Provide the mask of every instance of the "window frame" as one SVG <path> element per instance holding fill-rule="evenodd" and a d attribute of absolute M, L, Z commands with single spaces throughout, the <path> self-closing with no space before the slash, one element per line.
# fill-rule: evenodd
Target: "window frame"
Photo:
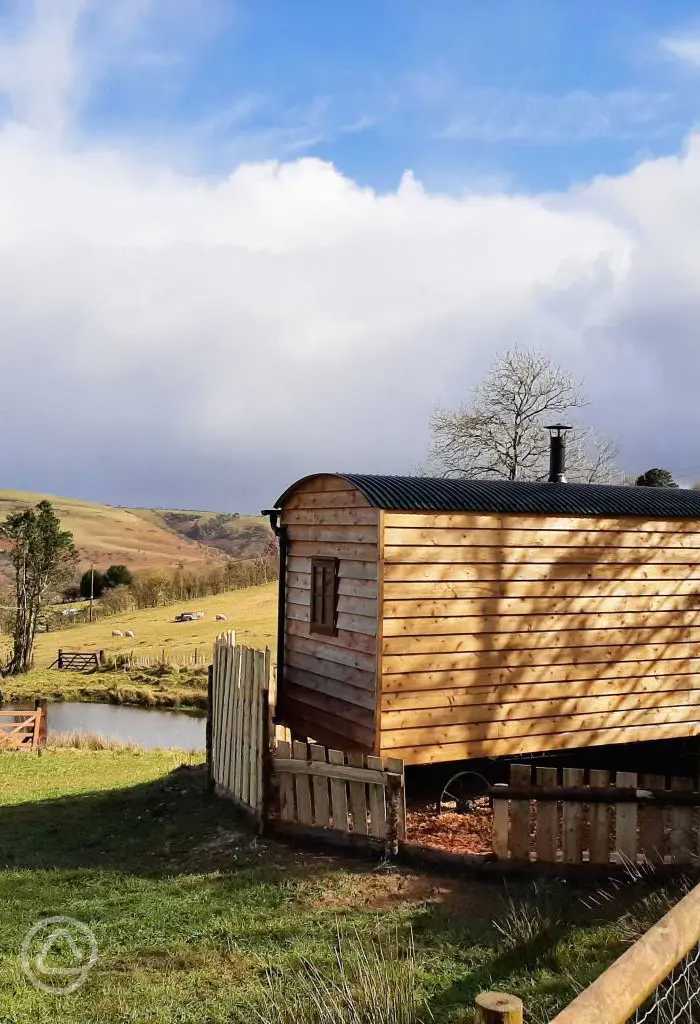
<path fill-rule="evenodd" d="M 339 560 L 333 557 L 319 557 L 311 557 L 311 584 L 309 614 L 309 633 L 328 636 L 338 636 L 337 621 L 338 574 Z M 321 591 L 319 596 L 317 589 L 317 581 L 319 573 L 321 580 Z M 327 589 L 329 572 L 331 581 L 330 594 Z"/>

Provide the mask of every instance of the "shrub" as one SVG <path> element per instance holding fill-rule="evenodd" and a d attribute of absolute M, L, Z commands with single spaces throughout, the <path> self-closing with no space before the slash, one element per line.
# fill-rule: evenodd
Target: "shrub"
<path fill-rule="evenodd" d="M 80 583 L 80 593 L 83 598 L 89 599 L 91 595 L 97 598 L 101 597 L 105 589 L 106 585 L 105 576 L 97 570 L 89 569 L 82 575 Z"/>
<path fill-rule="evenodd" d="M 120 586 L 129 586 L 133 580 L 133 574 L 125 565 L 119 564 L 109 566 L 104 575 L 107 588 L 114 588 Z"/>

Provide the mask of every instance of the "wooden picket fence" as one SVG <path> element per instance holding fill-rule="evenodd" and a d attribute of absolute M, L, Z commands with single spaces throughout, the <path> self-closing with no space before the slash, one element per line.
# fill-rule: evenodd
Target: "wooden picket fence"
<path fill-rule="evenodd" d="M 265 815 L 267 753 L 269 745 L 269 711 L 270 652 L 253 650 L 235 643 L 235 632 L 227 632 L 218 637 L 215 643 L 209 690 L 209 711 L 207 743 L 210 777 L 216 792 L 232 800 L 262 825 Z"/>
<path fill-rule="evenodd" d="M 371 756 L 358 752 L 345 752 L 298 740 L 293 742 L 278 741 L 272 757 L 272 782 L 278 797 L 277 813 L 282 827 L 291 825 L 296 833 L 316 834 L 327 831 L 361 841 L 375 841 L 383 845 L 388 853 L 395 853 L 400 839 L 405 838 L 405 790 L 403 761 L 395 758 Z"/>
<path fill-rule="evenodd" d="M 536 767 L 533 782 L 530 765 L 510 765 L 510 784 L 492 787 L 493 809 L 493 849 L 498 859 L 530 862 L 601 865 L 646 860 L 651 863 L 697 864 L 700 851 L 700 797 L 695 780 L 684 778 L 666 779 L 664 775 L 591 770 L 586 774 L 583 769 L 565 768 L 559 784 L 557 768 Z"/>
<path fill-rule="evenodd" d="M 0 710 L 0 752 L 9 750 L 18 751 L 38 751 L 46 745 L 47 729 L 46 701 L 37 699 L 34 709 L 20 710 Z"/>
<path fill-rule="evenodd" d="M 288 731 L 272 725 L 275 691 L 269 651 L 256 651 L 237 645 L 234 632 L 226 632 L 216 639 L 209 681 L 207 748 L 210 782 L 216 793 L 232 800 L 255 819 L 261 829 L 288 834 L 314 836 L 350 845 L 364 844 L 395 853 L 399 842 L 405 835 L 405 796 L 404 769 L 402 760 L 329 749 L 314 743 L 287 739 Z"/>

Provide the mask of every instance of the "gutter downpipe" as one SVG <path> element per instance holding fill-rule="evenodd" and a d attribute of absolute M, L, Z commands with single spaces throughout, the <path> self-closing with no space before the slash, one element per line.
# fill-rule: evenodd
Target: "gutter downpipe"
<path fill-rule="evenodd" d="M 261 514 L 269 516 L 271 528 L 278 541 L 279 551 L 278 603 L 277 626 L 277 669 L 278 693 L 280 683 L 283 677 L 285 648 L 285 618 L 286 596 L 286 569 L 288 540 L 286 527 L 280 525 L 281 510 L 278 508 L 261 510 Z"/>

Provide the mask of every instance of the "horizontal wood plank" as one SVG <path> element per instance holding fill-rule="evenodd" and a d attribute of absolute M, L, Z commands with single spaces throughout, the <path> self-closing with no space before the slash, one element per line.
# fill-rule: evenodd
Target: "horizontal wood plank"
<path fill-rule="evenodd" d="M 469 530 L 477 529 L 571 531 L 604 530 L 641 532 L 700 533 L 700 522 L 696 519 L 653 519 L 642 517 L 607 517 L 591 516 L 567 517 L 532 514 L 528 515 L 499 513 L 492 514 L 474 513 L 423 513 L 386 511 L 384 515 L 385 528 L 398 527 L 429 528 L 458 528 Z"/>
<path fill-rule="evenodd" d="M 525 582 L 544 580 L 576 580 L 580 581 L 611 580 L 617 581 L 632 580 L 650 581 L 655 580 L 692 580 L 700 583 L 700 565 L 652 564 L 570 563 L 520 563 L 508 564 L 482 563 L 470 564 L 450 560 L 443 562 L 433 560 L 423 563 L 400 562 L 384 564 L 385 582 L 408 581 L 463 581 L 490 582 L 502 584 L 514 581 Z"/>
<path fill-rule="evenodd" d="M 381 713 L 381 731 L 396 731 L 435 727 L 545 719 L 555 724 L 566 719 L 597 713 L 603 716 L 625 711 L 635 712 L 673 707 L 694 707 L 700 721 L 700 688 L 651 693 L 609 694 L 594 696 L 587 694 L 575 697 L 565 696 L 551 699 L 525 700 L 504 703 L 454 704 L 426 709 L 390 710 Z"/>
<path fill-rule="evenodd" d="M 678 629 L 700 625 L 700 610 L 686 609 L 666 611 L 623 611 L 591 613 L 577 613 L 513 615 L 499 614 L 484 616 L 426 616 L 415 618 L 392 618 L 384 620 L 383 631 L 385 637 L 425 637 L 435 635 L 455 636 L 481 634 L 519 635 L 557 632 L 566 637 L 584 635 L 582 643 L 597 642 L 597 635 L 613 630 L 646 629 L 657 631 L 666 628 Z M 490 640 L 483 639 L 481 643 L 489 647 Z"/>
<path fill-rule="evenodd" d="M 406 601 L 436 602 L 454 600 L 510 601 L 528 599 L 552 602 L 561 598 L 585 600 L 671 596 L 681 598 L 688 596 L 695 598 L 700 592 L 700 579 L 661 579 L 657 580 L 635 579 L 588 579 L 555 580 L 545 578 L 536 580 L 489 581 L 485 580 L 406 580 L 384 583 L 384 597 L 387 602 Z"/>
<path fill-rule="evenodd" d="M 479 704 L 505 705 L 534 700 L 545 700 L 563 698 L 592 698 L 600 696 L 612 699 L 621 694 L 635 694 L 642 695 L 700 689 L 700 676 L 688 673 L 684 675 L 632 676 L 616 679 L 605 678 L 537 683 L 503 684 L 491 687 L 469 686 L 415 690 L 405 689 L 395 692 L 383 692 L 380 705 L 384 711 L 451 708 Z"/>
<path fill-rule="evenodd" d="M 376 638 L 361 632 L 352 632 L 339 628 L 336 635 L 323 635 L 323 644 L 335 647 L 341 647 L 351 651 L 358 651 L 370 654 L 374 654 L 376 650 Z M 309 627 L 308 622 L 299 621 L 288 617 L 286 628 L 288 636 L 294 636 L 309 637 Z"/>
<path fill-rule="evenodd" d="M 309 492 L 293 494 L 284 504 L 283 515 L 289 510 L 332 508 L 346 508 L 369 507 L 369 503 L 359 491 L 346 490 L 341 491 L 313 493 Z"/>
<path fill-rule="evenodd" d="M 449 744 L 478 740 L 536 736 L 543 737 L 580 730 L 593 731 L 611 728 L 620 725 L 632 732 L 636 726 L 688 723 L 700 724 L 700 708 L 696 705 L 659 708 L 638 708 L 633 710 L 611 711 L 548 718 L 496 721 L 477 723 L 381 730 L 381 749 L 388 751 L 398 746 L 411 746 Z M 543 749 L 547 749 L 547 741 L 542 738 Z"/>
<path fill-rule="evenodd" d="M 523 564 L 560 566 L 564 565 L 611 564 L 622 566 L 639 565 L 647 567 L 657 565 L 700 565 L 700 553 L 675 548 L 651 549 L 582 546 L 571 544 L 566 546 L 545 548 L 454 546 L 455 547 L 422 545 L 406 546 L 386 545 L 384 549 L 386 563 L 470 564 L 517 565 Z"/>
<path fill-rule="evenodd" d="M 550 736 L 545 739 L 540 736 L 529 736 L 497 740 L 472 740 L 447 744 L 429 744 L 421 746 L 407 746 L 394 748 L 390 751 L 382 749 L 382 753 L 390 753 L 404 760 L 406 764 L 423 764 L 452 762 L 475 758 L 517 756 L 523 754 L 555 750 L 578 749 L 590 746 L 679 738 L 700 735 L 700 723 L 680 722 L 631 727 L 619 726 L 596 730 L 579 729 L 573 732 Z"/>
<path fill-rule="evenodd" d="M 499 669 L 532 666 L 548 667 L 566 665 L 576 666 L 588 663 L 603 665 L 615 665 L 627 661 L 652 661 L 663 662 L 669 659 L 700 658 L 700 645 L 696 642 L 682 642 L 674 643 L 662 642 L 657 644 L 610 645 L 603 647 L 570 647 L 524 650 L 479 650 L 456 652 L 424 652 L 400 655 L 384 655 L 382 662 L 382 673 L 393 673 L 433 671 L 438 667 L 451 670 L 470 669 Z"/>
<path fill-rule="evenodd" d="M 341 508 L 285 509 L 282 513 L 281 525 L 292 526 L 333 525 L 335 524 L 353 526 L 378 524 L 378 509 L 366 507 L 358 507 L 356 508 Z"/>
<path fill-rule="evenodd" d="M 328 643 L 327 640 L 336 640 L 337 638 L 310 636 L 301 629 L 298 634 L 289 628 L 294 623 L 288 623 L 285 648 L 307 654 L 320 660 L 359 669 L 371 674 L 375 672 L 376 662 L 374 651 L 368 652 L 342 646 L 336 643 Z"/>
<path fill-rule="evenodd" d="M 370 711 L 366 707 L 333 697 L 323 693 L 316 689 L 311 689 L 306 685 L 300 686 L 288 681 L 285 684 L 284 702 L 292 700 L 298 705 L 304 705 L 313 709 L 314 713 L 318 710 L 335 716 L 343 720 L 363 726 L 371 733 L 374 728 L 374 720 L 373 707 Z"/>
<path fill-rule="evenodd" d="M 690 626 L 668 627 L 630 627 L 614 629 L 562 630 L 555 631 L 444 635 L 384 637 L 382 645 L 383 654 L 449 653 L 476 651 L 484 653 L 541 649 L 575 648 L 595 654 L 601 659 L 603 649 L 620 645 L 668 644 L 700 641 L 700 627 Z"/>
<path fill-rule="evenodd" d="M 334 679 L 342 683 L 346 683 L 364 690 L 374 692 L 374 676 L 372 672 L 336 663 L 325 658 L 319 658 L 317 654 L 314 656 L 297 651 L 294 647 L 290 645 L 285 654 L 285 665 L 293 667 L 308 672 L 320 673 L 326 678 Z"/>
<path fill-rule="evenodd" d="M 376 702 L 374 692 L 366 687 L 356 687 L 346 682 L 336 680 L 326 675 L 322 675 L 303 669 L 299 669 L 289 664 L 285 664 L 285 681 L 299 688 L 306 688 L 319 693 L 374 712 Z M 320 664 L 317 668 L 324 669 Z"/>
<path fill-rule="evenodd" d="M 639 616 L 654 612 L 674 613 L 700 610 L 700 585 L 695 585 L 691 593 L 678 595 L 648 596 L 568 597 L 564 600 L 560 597 L 539 596 L 534 597 L 484 598 L 448 598 L 440 600 L 416 600 L 406 597 L 400 600 L 384 600 L 384 617 L 388 619 L 447 618 L 462 616 L 476 616 L 482 619 L 490 617 L 526 616 L 537 621 L 537 616 L 550 615 L 561 615 L 564 620 L 575 614 L 591 616 L 614 613 Z"/>
<path fill-rule="evenodd" d="M 488 546 L 500 549 L 517 547 L 523 549 L 591 546 L 597 549 L 611 548 L 615 550 L 629 548 L 646 552 L 670 549 L 689 550 L 700 549 L 700 532 L 688 532 L 609 530 L 542 530 L 502 529 L 422 528 L 413 527 L 409 528 L 385 528 L 384 541 L 385 545 L 478 546 Z"/>
<path fill-rule="evenodd" d="M 377 544 L 363 543 L 349 543 L 325 541 L 305 541 L 295 540 L 290 542 L 289 553 L 291 557 L 332 557 L 363 562 L 376 562 L 377 556 Z"/>

